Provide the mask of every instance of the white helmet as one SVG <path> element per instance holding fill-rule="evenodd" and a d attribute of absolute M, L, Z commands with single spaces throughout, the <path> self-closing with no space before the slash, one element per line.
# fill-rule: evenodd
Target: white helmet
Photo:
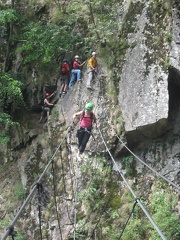
<path fill-rule="evenodd" d="M 74 58 L 75 59 L 80 57 L 78 56 L 77 54 Z"/>
<path fill-rule="evenodd" d="M 96 55 L 97 53 L 96 52 L 92 52 L 92 55 Z"/>

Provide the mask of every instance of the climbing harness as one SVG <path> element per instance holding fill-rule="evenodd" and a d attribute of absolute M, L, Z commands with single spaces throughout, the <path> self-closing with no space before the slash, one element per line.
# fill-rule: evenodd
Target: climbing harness
<path fill-rule="evenodd" d="M 86 132 L 93 137 L 93 138 L 95 142 L 95 138 L 92 132 L 87 129 L 89 128 L 82 128 L 82 127 L 78 129 L 76 135 L 77 138 L 79 136 L 77 135 L 81 132 Z"/>

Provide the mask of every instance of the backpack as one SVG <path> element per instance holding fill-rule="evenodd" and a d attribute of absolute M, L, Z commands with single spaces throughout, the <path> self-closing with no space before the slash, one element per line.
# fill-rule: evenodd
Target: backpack
<path fill-rule="evenodd" d="M 69 64 L 66 62 L 62 64 L 61 67 L 61 74 L 64 75 L 68 73 L 69 71 Z"/>

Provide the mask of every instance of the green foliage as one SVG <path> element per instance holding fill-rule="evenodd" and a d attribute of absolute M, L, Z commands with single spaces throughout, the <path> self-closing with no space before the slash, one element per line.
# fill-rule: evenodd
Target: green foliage
<path fill-rule="evenodd" d="M 0 25 L 10 23 L 15 21 L 18 20 L 18 16 L 15 10 L 11 9 L 4 9 L 6 10 L 1 10 L 0 13 Z"/>
<path fill-rule="evenodd" d="M 54 24 L 49 24 L 45 25 L 37 23 L 31 23 L 23 29 L 24 33 L 18 38 L 24 39 L 22 40 L 24 41 L 22 45 L 18 50 L 20 52 L 22 51 L 24 54 L 24 61 L 26 64 L 29 63 L 33 64 L 33 62 L 48 65 L 51 63 L 53 65 L 54 61 L 58 56 L 61 53 L 66 52 L 71 50 L 73 45 L 78 46 L 84 45 L 82 36 L 78 34 L 74 35 L 71 35 L 66 26 L 62 26 L 60 27 Z"/>
<path fill-rule="evenodd" d="M 170 60 L 168 56 L 165 56 L 162 62 L 160 62 L 162 65 L 164 70 L 167 71 L 170 65 L 169 60 Z"/>
<path fill-rule="evenodd" d="M 103 208 L 104 207 L 110 204 L 110 196 L 114 193 L 110 190 L 105 194 L 103 191 L 106 185 L 110 184 L 111 174 L 110 166 L 104 166 L 104 160 L 106 159 L 100 158 L 92 158 L 94 159 L 88 161 L 88 163 L 83 165 L 81 169 L 83 176 L 85 173 L 85 178 L 86 186 L 78 195 L 78 200 L 83 204 L 81 205 L 86 205 L 88 213 L 85 214 L 85 215 L 81 213 L 78 217 L 77 216 L 79 223 L 78 222 L 79 228 L 78 232 L 81 233 L 82 229 L 82 224 L 83 226 L 83 232 L 86 228 L 88 232 L 88 227 L 89 221 L 87 221 L 88 215 L 92 213 L 96 214 L 100 211 L 101 212 Z"/>
<path fill-rule="evenodd" d="M 55 119 L 53 120 L 57 119 L 58 121 L 59 113 L 59 112 L 54 109 L 53 109 L 52 113 L 51 116 L 52 114 L 52 119 Z"/>
<path fill-rule="evenodd" d="M 150 205 L 148 211 L 155 222 L 159 228 L 163 233 L 167 239 L 175 240 L 179 239 L 180 235 L 180 225 L 178 221 L 178 215 L 171 210 L 177 205 L 178 201 L 172 192 L 168 190 L 168 188 L 164 186 L 159 182 L 154 184 L 154 192 L 153 192 L 149 203 L 143 203 L 146 207 L 146 205 Z M 136 240 L 146 239 L 153 240 L 160 240 L 161 238 L 150 222 L 149 222 L 145 216 L 142 212 L 141 209 L 136 207 L 134 216 L 130 218 L 129 222 L 123 234 L 122 239 L 125 240 L 133 239 Z"/>
<path fill-rule="evenodd" d="M 16 236 L 15 237 L 16 240 L 24 240 L 25 238 L 25 234 L 18 231 Z"/>
<path fill-rule="evenodd" d="M 17 80 L 16 80 L 9 74 L 1 72 L 0 75 L 0 95 L 2 96 L 0 100 L 0 128 L 1 132 L 0 137 L 0 143 L 7 143 L 8 139 L 8 127 L 13 125 L 16 124 L 12 119 L 11 115 L 11 111 L 14 111 L 19 108 L 24 108 L 25 104 L 23 100 L 22 90 L 21 92 L 22 83 Z"/>
<path fill-rule="evenodd" d="M 126 171 L 127 176 L 132 176 L 134 174 L 135 166 L 135 161 L 133 156 L 131 154 L 130 156 L 124 157 L 122 160 L 123 167 L 127 170 Z"/>
<path fill-rule="evenodd" d="M 151 207 L 153 212 L 152 216 L 155 222 L 157 222 L 159 227 L 165 235 L 167 239 L 175 240 L 180 238 L 180 224 L 178 221 L 178 215 L 173 212 L 171 209 L 177 205 L 177 201 L 174 197 L 169 194 L 165 194 L 163 190 L 159 189 L 153 196 L 151 203 Z M 150 240 L 156 240 L 161 239 L 158 235 L 158 233 L 153 229 L 152 228 Z M 169 196 L 170 200 L 172 197 L 172 201 L 169 201 L 168 197 Z"/>
<path fill-rule="evenodd" d="M 100 39 L 101 43 L 107 42 L 110 45 L 113 40 L 113 36 L 117 35 L 118 27 L 118 23 L 116 19 L 118 15 L 117 8 L 119 4 L 119 1 L 115 0 L 111 1 L 104 0 L 98 1 L 92 0 L 94 1 L 86 1 L 86 3 L 89 9 L 89 14 L 91 21 L 88 25 L 88 28 L 90 32 L 94 32 L 96 35 L 98 32 L 98 36 L 100 36 Z M 98 21 L 96 18 L 98 15 Z"/>
<path fill-rule="evenodd" d="M 142 222 L 141 219 L 135 217 L 131 217 L 130 221 L 126 228 L 124 233 L 123 234 L 122 239 L 125 240 L 130 240 L 128 239 L 134 240 L 149 239 L 147 238 L 146 237 L 145 227 L 143 230 Z"/>
<path fill-rule="evenodd" d="M 170 44 L 173 38 L 173 34 L 171 33 L 166 33 L 165 36 L 169 43 L 170 41 Z"/>
<path fill-rule="evenodd" d="M 0 106 L 1 108 L 4 107 L 4 104 L 8 105 L 11 104 L 11 107 L 14 109 L 24 106 L 24 104 L 22 92 L 21 90 L 22 84 L 20 81 L 16 80 L 9 74 L 1 72 L 0 75 L 0 94 L 2 97 L 0 101 Z"/>
<path fill-rule="evenodd" d="M 8 226 L 9 224 L 9 220 L 5 219 L 1 221 L 1 225 L 0 226 L 3 228 Z"/>
<path fill-rule="evenodd" d="M 24 198 L 25 194 L 25 192 L 21 181 L 17 182 L 14 190 L 15 196 L 17 200 L 22 200 Z"/>

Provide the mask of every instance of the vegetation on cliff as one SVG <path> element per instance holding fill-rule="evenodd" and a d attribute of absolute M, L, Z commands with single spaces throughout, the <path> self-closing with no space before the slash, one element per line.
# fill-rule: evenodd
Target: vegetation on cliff
<path fill-rule="evenodd" d="M 28 85 L 31 81 L 37 89 L 48 82 L 53 82 L 57 75 L 59 63 L 66 55 L 71 60 L 76 52 L 84 59 L 88 58 L 92 50 L 97 49 L 105 68 L 110 69 L 110 81 L 105 87 L 109 95 L 109 100 L 115 104 L 117 100 L 120 71 L 127 49 L 132 49 L 136 44 L 136 40 L 129 44 L 127 40 L 129 34 L 136 30 L 133 24 L 136 20 L 136 15 L 141 13 L 146 1 L 139 1 L 137 5 L 130 1 L 128 6 L 130 11 L 124 16 L 121 4 L 125 1 L 113 0 L 94 0 L 46 1 L 42 4 L 38 1 L 12 1 L 10 6 L 1 3 L 0 20 L 1 37 L 0 42 L 1 51 L 0 56 L 0 92 L 2 97 L 0 101 L 0 143 L 7 143 L 9 134 L 10 126 L 17 124 L 15 116 L 18 111 L 27 104 L 32 105 L 27 101 L 28 91 L 24 94 L 24 89 L 28 90 Z M 118 239 L 125 222 L 131 212 L 134 199 L 122 184 L 122 180 L 112 168 L 111 163 L 105 157 L 95 155 L 81 166 L 82 182 L 83 187 L 78 191 L 77 222 L 77 238 L 82 239 L 95 239 L 114 240 Z M 122 160 L 122 167 L 128 177 L 133 189 L 138 192 L 140 197 L 150 213 L 168 239 L 177 240 L 180 236 L 180 228 L 176 211 L 177 198 L 174 192 L 165 184 L 158 180 L 154 180 L 145 190 L 144 184 L 148 177 L 139 175 L 134 170 L 136 164 L 132 156 L 125 156 Z M 21 177 L 16 174 L 16 169 L 6 164 L 0 168 L 0 174 L 3 180 L 1 184 L 3 191 L 3 195 L 9 200 L 0 212 L 0 218 L 3 219 L 0 229 L 5 229 L 12 218 L 13 207 L 25 198 L 25 192 L 21 183 Z M 124 240 L 137 240 L 144 239 L 156 240 L 160 238 L 137 206 L 123 235 Z M 56 179 L 57 190 L 56 197 L 59 204 L 64 191 L 64 176 L 69 172 L 67 146 L 63 147 L 64 154 L 63 161 L 57 158 L 56 169 L 59 174 Z M 53 190 L 47 189 L 50 196 L 48 204 L 44 207 L 42 215 L 45 222 L 43 226 L 43 239 L 49 239 L 50 223 L 55 219 Z M 32 154 L 28 155 L 32 173 L 29 173 L 28 184 L 33 183 L 45 163 L 43 157 L 43 147 L 38 145 L 37 150 L 38 154 L 30 158 Z M 169 10 L 166 5 L 171 6 L 169 1 L 155 0 L 152 3 L 151 21 L 160 19 L 162 24 L 164 18 L 168 19 Z M 57 126 L 48 136 L 52 140 L 40 139 L 49 143 L 44 148 L 52 148 L 52 153 L 56 147 L 55 139 L 59 141 L 63 135 Z M 119 134 L 123 127 L 121 112 L 112 106 L 111 112 L 113 124 L 117 126 Z M 152 36 L 148 34 L 148 45 L 152 42 L 159 47 L 160 40 L 171 41 L 171 33 L 159 37 L 159 31 Z M 30 225 L 35 236 L 39 238 L 39 231 L 38 224 L 26 213 L 23 217 Z M 20 221 L 17 226 L 18 232 L 17 240 L 23 240 L 27 227 Z M 6 183 L 5 178 L 12 179 L 12 173 L 16 176 L 13 183 L 15 187 L 13 193 L 11 183 L 7 193 L 4 187 Z M 53 183 L 50 173 L 46 180 L 52 187 Z M 165 15 L 160 16 L 156 13 L 158 8 Z M 5 172 L 5 168 L 12 170 L 11 174 Z M 68 233 L 67 239 L 72 239 L 72 233 Z M 167 68 L 168 58 L 163 65 Z M 33 158 L 37 158 L 36 165 Z M 138 183 L 133 182 L 138 178 Z M 59 205 L 59 209 L 65 207 Z M 62 125 L 61 131 L 65 130 Z M 50 130 L 45 128 L 46 133 Z M 32 79 L 33 74 L 37 75 Z M 31 210 L 29 206 L 27 212 Z M 70 187 L 73 192 L 73 186 Z M 29 121 L 33 121 L 32 117 Z M 22 154 L 20 150 L 19 156 Z"/>

